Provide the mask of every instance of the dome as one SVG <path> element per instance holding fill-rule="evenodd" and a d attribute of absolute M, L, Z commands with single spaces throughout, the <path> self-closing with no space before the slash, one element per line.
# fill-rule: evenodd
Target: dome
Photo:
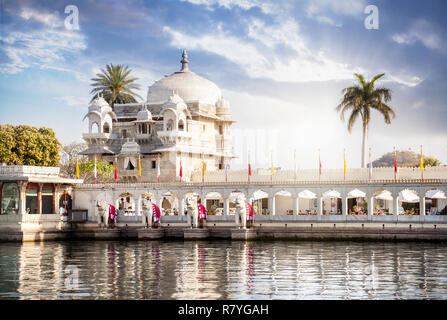
<path fill-rule="evenodd" d="M 110 105 L 107 102 L 103 97 L 104 96 L 100 95 L 97 97 L 91 102 L 90 107 L 92 109 L 96 109 L 109 108 L 111 109 Z"/>
<path fill-rule="evenodd" d="M 215 105 L 217 101 L 221 99 L 221 92 L 217 85 L 211 81 L 204 78 L 189 70 L 186 51 L 183 51 L 182 68 L 181 70 L 163 78 L 157 81 L 148 89 L 147 100 L 148 103 L 155 104 L 162 103 L 169 100 L 173 93 L 178 95 L 187 103 L 197 101 L 208 104 Z"/>
<path fill-rule="evenodd" d="M 152 121 L 152 115 L 150 111 L 148 110 L 146 105 L 144 105 L 144 107 L 138 112 L 137 116 L 137 120 L 133 122 L 147 122 Z"/>

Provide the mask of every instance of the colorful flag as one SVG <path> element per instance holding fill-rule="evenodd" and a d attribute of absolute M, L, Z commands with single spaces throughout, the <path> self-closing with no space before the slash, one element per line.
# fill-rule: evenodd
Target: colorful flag
<path fill-rule="evenodd" d="M 117 182 L 118 174 L 117 162 L 117 158 L 115 156 L 115 183 Z"/>
<path fill-rule="evenodd" d="M 225 171 L 226 183 L 228 179 L 229 165 L 227 161 L 225 167 Z"/>
<path fill-rule="evenodd" d="M 272 180 L 272 179 L 275 173 L 274 168 L 272 154 L 271 152 L 271 182 Z"/>
<path fill-rule="evenodd" d="M 346 180 L 347 168 L 346 160 L 345 149 L 344 151 L 344 180 Z"/>
<path fill-rule="evenodd" d="M 369 148 L 369 181 L 373 180 L 372 179 L 372 165 L 371 152 L 371 148 Z"/>
<path fill-rule="evenodd" d="M 423 159 L 422 144 L 421 146 L 421 155 L 420 162 L 421 178 L 421 179 L 423 183 L 423 178 L 424 164 Z"/>
<path fill-rule="evenodd" d="M 76 159 L 76 177 L 78 180 L 80 175 L 79 172 L 79 168 L 78 159 Z"/>
<path fill-rule="evenodd" d="M 115 206 L 109 204 L 109 219 L 115 222 L 116 222 L 117 212 Z"/>
<path fill-rule="evenodd" d="M 397 178 L 397 160 L 396 151 L 394 147 L 394 180 L 398 179 Z"/>
<path fill-rule="evenodd" d="M 180 183 L 182 180 L 182 161 L 180 158 L 180 171 L 179 169 Z"/>
<path fill-rule="evenodd" d="M 157 181 L 160 182 L 160 159 L 158 159 L 157 164 Z"/>
<path fill-rule="evenodd" d="M 138 182 L 140 182 L 141 174 L 141 165 L 140 156 L 139 154 L 138 161 Z"/>
<path fill-rule="evenodd" d="M 251 171 L 250 156 L 250 151 L 248 151 L 248 183 L 250 183 L 250 177 L 252 173 Z"/>
<path fill-rule="evenodd" d="M 322 169 L 321 159 L 320 154 L 320 150 L 318 150 L 319 154 L 319 180 L 321 179 Z"/>
<path fill-rule="evenodd" d="M 202 183 L 204 182 L 204 178 L 206 170 L 206 166 L 205 162 L 203 158 L 203 153 L 202 156 Z"/>

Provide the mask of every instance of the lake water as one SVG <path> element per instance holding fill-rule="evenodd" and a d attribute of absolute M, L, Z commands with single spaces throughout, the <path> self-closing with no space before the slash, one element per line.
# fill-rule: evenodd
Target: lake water
<path fill-rule="evenodd" d="M 447 299 L 447 245 L 439 243 L 321 242 L 276 241 L 267 242 L 195 241 L 81 241 L 77 242 L 0 243 L 0 298 L 27 299 Z"/>

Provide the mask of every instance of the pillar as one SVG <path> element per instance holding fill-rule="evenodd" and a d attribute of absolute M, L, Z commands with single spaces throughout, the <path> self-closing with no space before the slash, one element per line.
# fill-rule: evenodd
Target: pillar
<path fill-rule="evenodd" d="M 3 200 L 2 195 L 3 186 L 3 182 L 0 182 L 0 215 L 3 214 L 2 209 L 2 204 Z"/>
<path fill-rule="evenodd" d="M 43 185 L 44 184 L 40 183 L 38 185 L 38 205 L 37 214 L 42 214 L 42 191 Z"/>
<path fill-rule="evenodd" d="M 374 212 L 374 196 L 368 195 L 367 194 L 368 208 L 368 220 L 371 220 Z"/>
<path fill-rule="evenodd" d="M 135 216 L 138 217 L 140 212 L 140 208 L 141 194 L 137 194 L 135 198 L 136 198 L 135 201 Z"/>
<path fill-rule="evenodd" d="M 317 216 L 321 217 L 323 213 L 323 197 L 320 195 L 318 195 L 317 198 Z"/>
<path fill-rule="evenodd" d="M 224 195 L 224 215 L 229 215 L 230 213 L 230 195 L 228 194 L 229 195 Z"/>
<path fill-rule="evenodd" d="M 179 208 L 178 219 L 178 220 L 182 220 L 182 216 L 184 215 L 185 207 L 184 199 L 184 195 L 182 194 L 183 195 L 178 195 Z"/>
<path fill-rule="evenodd" d="M 293 212 L 295 216 L 298 215 L 299 209 L 299 196 L 297 195 L 295 195 L 293 199 Z"/>
<path fill-rule="evenodd" d="M 394 220 L 397 220 L 398 215 L 399 201 L 398 197 L 398 193 L 393 193 L 393 212 Z"/>
<path fill-rule="evenodd" d="M 348 198 L 347 196 L 343 196 L 342 199 L 342 213 L 343 217 L 346 217 L 348 214 Z"/>
<path fill-rule="evenodd" d="M 274 195 L 270 197 L 269 198 L 269 206 L 270 216 L 276 215 L 275 214 L 275 195 Z"/>
<path fill-rule="evenodd" d="M 425 202 L 425 193 L 423 193 L 419 196 L 420 198 L 419 206 L 420 208 L 420 216 L 422 220 L 426 213 L 425 211 L 426 209 Z"/>
<path fill-rule="evenodd" d="M 60 211 L 59 204 L 60 190 L 61 184 L 55 184 L 54 187 L 54 209 L 56 214 L 59 214 L 59 209 Z M 73 196 L 72 198 L 72 203 L 74 206 Z M 73 193 L 74 195 L 74 192 Z"/>
<path fill-rule="evenodd" d="M 26 189 L 27 183 L 25 182 L 18 182 L 19 196 L 19 205 L 18 214 L 26 214 Z"/>

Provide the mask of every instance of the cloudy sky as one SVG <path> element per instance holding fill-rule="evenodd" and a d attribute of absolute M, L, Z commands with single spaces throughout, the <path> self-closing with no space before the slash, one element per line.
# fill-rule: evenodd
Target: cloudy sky
<path fill-rule="evenodd" d="M 87 124 L 82 122 L 90 99 L 90 80 L 99 69 L 109 63 L 130 65 L 141 86 L 140 96 L 145 97 L 148 86 L 163 76 L 180 69 L 181 49 L 188 49 L 191 70 L 215 82 L 229 101 L 234 119 L 235 152 L 241 157 L 234 162 L 234 167 L 245 166 L 248 147 L 255 166 L 268 166 L 271 150 L 276 167 L 292 168 L 295 148 L 299 168 L 317 168 L 319 148 L 324 168 L 343 167 L 343 152 L 345 148 L 348 166 L 359 167 L 362 132 L 359 122 L 350 135 L 335 109 L 341 98 L 341 90 L 353 83 L 353 73 L 361 71 L 367 78 L 383 72 L 387 76 L 377 85 L 389 87 L 393 93 L 392 105 L 397 116 L 389 126 L 378 113 L 372 116 L 368 143 L 375 159 L 394 148 L 418 151 L 422 143 L 425 153 L 447 163 L 447 25 L 445 21 L 447 2 L 442 0 L 422 1 L 310 0 L 284 1 L 238 0 L 88 1 L 16 1 L 0 0 L 0 122 L 53 127 L 62 143 L 80 141 Z M 379 11 L 379 30 L 365 29 L 365 7 L 375 4 Z M 75 5 L 79 12 L 79 30 L 70 30 L 64 22 L 71 12 L 65 13 L 67 5 Z"/>

